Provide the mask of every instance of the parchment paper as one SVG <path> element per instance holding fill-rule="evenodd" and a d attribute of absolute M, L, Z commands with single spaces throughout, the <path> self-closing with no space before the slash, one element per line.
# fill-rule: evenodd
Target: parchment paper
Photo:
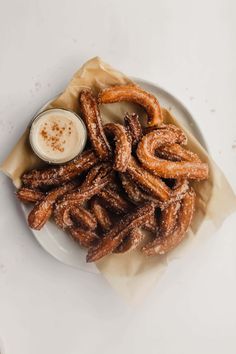
<path fill-rule="evenodd" d="M 202 242 L 219 228 L 225 218 L 232 212 L 236 210 L 236 198 L 231 188 L 222 172 L 215 164 L 207 153 L 190 133 L 185 131 L 188 137 L 188 145 L 190 149 L 198 154 L 203 161 L 208 161 L 210 168 L 210 176 L 208 180 L 203 182 L 197 183 L 194 185 L 197 195 L 197 207 L 193 222 L 186 238 L 184 242 L 168 255 L 149 257 L 142 255 L 138 250 L 122 255 L 111 255 L 97 262 L 97 266 L 100 271 L 112 286 L 132 304 L 139 303 L 148 292 L 152 288 L 168 265 L 172 260 L 182 256 L 192 247 L 196 244 L 196 240 Z M 66 108 L 74 111 L 80 113 L 78 101 L 78 96 L 81 89 L 86 88 L 92 88 L 96 94 L 100 89 L 108 86 L 118 84 L 125 84 L 131 82 L 129 78 L 114 69 L 97 57 L 90 60 L 83 65 L 81 69 L 77 71 L 63 93 L 46 108 Z M 10 177 L 17 188 L 20 186 L 20 177 L 22 173 L 35 167 L 42 166 L 44 163 L 36 157 L 31 148 L 28 141 L 29 129 L 27 128 L 25 132 L 1 166 L 1 170 Z M 116 103 L 101 107 L 102 118 L 104 122 L 113 121 L 122 122 L 125 112 L 130 111 L 134 111 L 140 114 L 143 121 L 145 121 L 145 114 L 141 109 L 134 105 L 126 103 Z M 179 125 L 175 117 L 172 116 L 164 107 L 163 112 L 165 122 L 170 122 Z"/>

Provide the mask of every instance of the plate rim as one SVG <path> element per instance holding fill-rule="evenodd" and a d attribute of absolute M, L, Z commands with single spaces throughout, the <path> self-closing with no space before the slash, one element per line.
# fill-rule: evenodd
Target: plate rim
<path fill-rule="evenodd" d="M 187 115 L 193 129 L 198 134 L 198 140 L 205 150 L 208 151 L 208 147 L 205 139 L 202 132 L 195 119 L 193 114 L 191 112 L 180 99 L 171 93 L 166 89 L 162 86 L 154 82 L 145 79 L 141 79 L 137 77 L 132 76 L 131 79 L 142 87 L 142 84 L 147 85 L 154 88 L 154 92 L 156 90 L 162 91 L 166 95 L 179 106 L 186 116 Z M 63 260 L 58 256 L 50 252 L 48 248 L 47 249 L 42 241 L 41 243 L 41 238 L 38 236 L 37 232 L 29 228 L 30 233 L 31 232 L 38 243 L 43 249 L 45 251 L 52 257 L 57 261 L 65 265 L 81 271 L 93 274 L 100 274 L 97 268 L 94 264 L 94 269 L 90 269 L 86 270 L 86 269 L 67 262 Z M 36 112 L 33 117 L 30 121 L 31 122 L 34 117 L 46 108 L 48 104 L 58 97 L 62 93 L 59 93 L 49 100 L 40 108 Z M 20 203 L 21 209 L 26 219 L 27 211 L 26 206 L 22 203 Z"/>

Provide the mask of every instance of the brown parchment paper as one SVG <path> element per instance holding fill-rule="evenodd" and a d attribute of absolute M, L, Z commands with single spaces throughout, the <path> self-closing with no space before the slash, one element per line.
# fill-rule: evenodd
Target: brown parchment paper
<path fill-rule="evenodd" d="M 138 250 L 122 255 L 111 255 L 103 259 L 96 264 L 98 268 L 114 289 L 115 289 L 127 299 L 132 304 L 139 303 L 157 281 L 170 262 L 177 257 L 182 257 L 192 247 L 198 242 L 202 242 L 219 228 L 225 218 L 232 212 L 236 210 L 236 198 L 231 188 L 222 172 L 215 164 L 210 157 L 193 136 L 185 130 L 188 137 L 188 145 L 190 149 L 198 154 L 203 161 L 208 161 L 210 168 L 210 176 L 208 180 L 200 183 L 195 183 L 195 188 L 197 196 L 197 206 L 195 216 L 185 241 L 170 254 L 156 257 L 147 257 L 141 254 Z M 81 89 L 86 88 L 92 88 L 96 94 L 101 89 L 108 86 L 118 84 L 125 84 L 131 82 L 129 78 L 117 71 L 97 57 L 95 57 L 84 64 L 75 74 L 63 93 L 45 108 L 65 108 L 80 113 L 78 101 L 78 96 Z M 10 177 L 17 188 L 20 186 L 20 177 L 23 172 L 42 165 L 42 161 L 37 158 L 33 152 L 28 142 L 29 128 L 27 128 L 25 132 L 1 166 L 1 170 Z M 144 119 L 145 114 L 142 110 L 131 104 L 127 103 L 115 103 L 117 104 L 107 105 L 101 107 L 102 118 L 104 122 L 113 121 L 122 122 L 125 112 L 130 111 L 135 111 L 141 115 L 141 119 Z M 165 121 L 179 125 L 177 120 L 164 108 L 162 108 Z"/>

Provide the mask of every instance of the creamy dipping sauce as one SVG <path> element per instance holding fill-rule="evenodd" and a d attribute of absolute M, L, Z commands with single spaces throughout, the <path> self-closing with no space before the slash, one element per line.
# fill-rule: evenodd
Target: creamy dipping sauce
<path fill-rule="evenodd" d="M 39 114 L 35 119 L 32 124 L 30 132 L 30 142 L 34 151 L 39 157 L 45 161 L 53 163 L 63 163 L 69 161 L 79 154 L 83 149 L 85 145 L 87 137 L 86 127 L 81 119 L 74 113 L 70 111 L 62 109 L 50 109 Z"/>

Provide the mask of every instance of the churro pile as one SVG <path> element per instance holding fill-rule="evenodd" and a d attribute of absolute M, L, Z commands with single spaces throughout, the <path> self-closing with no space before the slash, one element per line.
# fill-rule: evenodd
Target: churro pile
<path fill-rule="evenodd" d="M 83 90 L 78 97 L 83 120 L 87 128 L 89 140 L 86 149 L 72 161 L 67 164 L 29 171 L 22 176 L 22 187 L 17 191 L 17 196 L 21 201 L 35 203 L 28 217 L 28 225 L 39 231 L 52 216 L 56 224 L 82 246 L 88 248 L 87 261 L 92 263 L 111 253 L 124 253 L 138 247 L 142 253 L 148 256 L 167 253 L 178 245 L 183 239 L 191 223 L 195 206 L 195 193 L 190 181 L 208 179 L 208 165 L 202 162 L 196 154 L 186 149 L 187 139 L 181 128 L 163 122 L 160 105 L 156 97 L 135 85 L 111 86 L 102 90 L 96 98 L 91 90 Z M 143 107 L 147 115 L 147 127 L 142 127 L 137 114 L 130 112 L 124 117 L 124 124 L 110 123 L 103 125 L 99 109 L 100 105 L 123 101 L 133 102 Z M 149 231 L 150 238 L 146 239 L 143 230 Z"/>

